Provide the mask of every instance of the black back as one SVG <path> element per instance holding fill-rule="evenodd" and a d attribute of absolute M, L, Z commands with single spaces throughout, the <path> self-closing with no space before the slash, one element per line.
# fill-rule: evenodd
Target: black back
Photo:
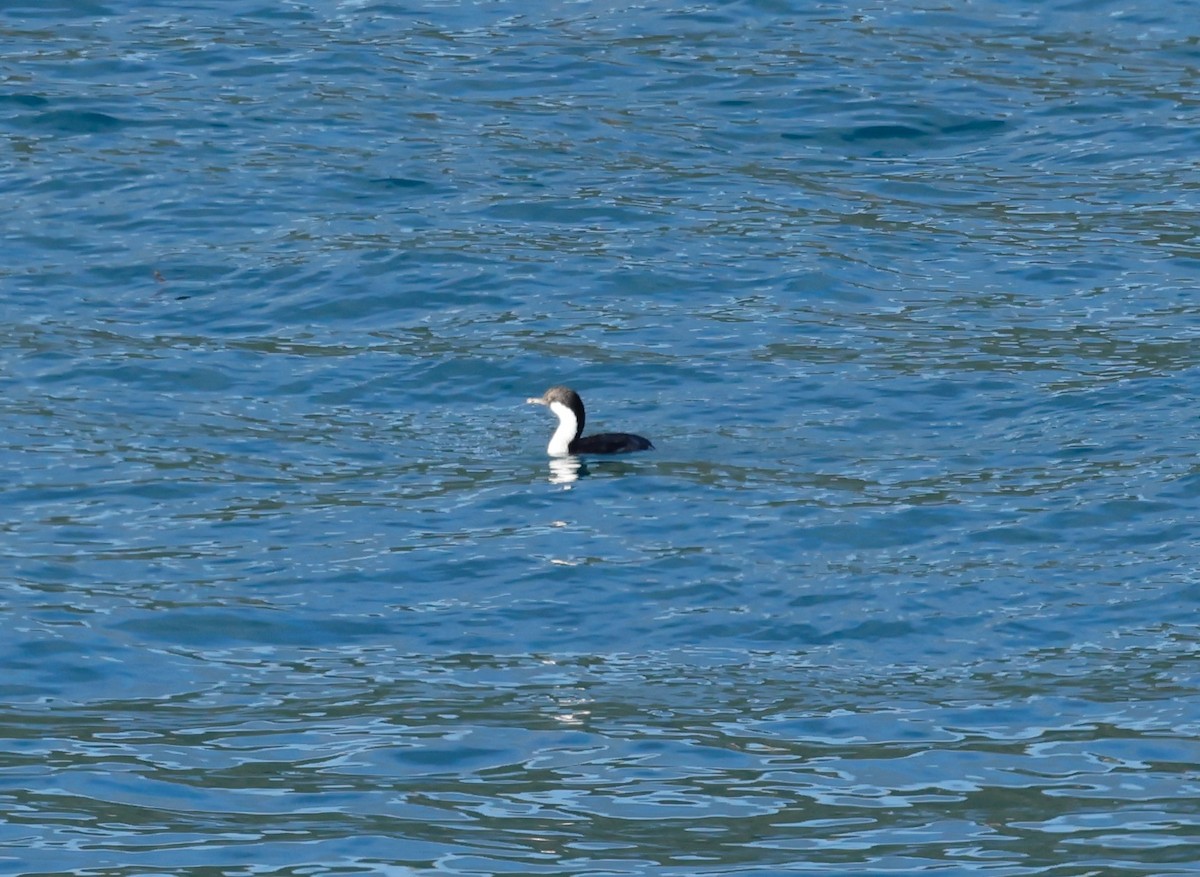
<path fill-rule="evenodd" d="M 653 449 L 652 443 L 647 439 L 641 436 L 625 433 L 604 433 L 578 438 L 570 443 L 569 452 L 573 454 L 611 454 Z"/>

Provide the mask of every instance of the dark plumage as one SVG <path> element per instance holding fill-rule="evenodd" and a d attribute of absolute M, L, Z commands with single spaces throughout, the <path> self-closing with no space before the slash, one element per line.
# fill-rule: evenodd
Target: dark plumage
<path fill-rule="evenodd" d="M 564 386 L 552 386 L 540 397 L 526 399 L 528 403 L 546 405 L 559 417 L 559 424 L 546 450 L 552 456 L 559 456 L 579 454 L 611 454 L 653 449 L 651 442 L 642 436 L 626 433 L 606 433 L 581 437 L 586 418 L 585 411 L 581 398 L 574 390 Z"/>

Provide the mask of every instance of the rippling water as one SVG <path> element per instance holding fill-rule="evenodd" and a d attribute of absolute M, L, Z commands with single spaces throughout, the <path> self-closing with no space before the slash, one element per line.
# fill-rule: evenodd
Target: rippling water
<path fill-rule="evenodd" d="M 1185 874 L 1200 871 L 1200 645 L 1196 380 L 1200 373 L 1200 27 L 1189 3 L 711 4 L 289 2 L 112 3 L 20 0 L 0 7 L 0 190 L 3 194 L 0 559 L 6 583 L 0 603 L 0 872 L 13 875 L 986 873 L 990 875 Z M 561 469 L 546 462 L 550 418 L 522 401 L 561 381 L 583 392 L 591 427 L 648 434 L 658 451 Z"/>

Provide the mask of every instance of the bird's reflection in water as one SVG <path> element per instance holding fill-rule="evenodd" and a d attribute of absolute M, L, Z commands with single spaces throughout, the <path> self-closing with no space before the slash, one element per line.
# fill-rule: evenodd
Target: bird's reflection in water
<path fill-rule="evenodd" d="M 549 462 L 550 482 L 556 484 L 568 484 L 572 483 L 582 476 L 587 474 L 586 468 L 578 457 L 573 456 L 553 457 Z"/>

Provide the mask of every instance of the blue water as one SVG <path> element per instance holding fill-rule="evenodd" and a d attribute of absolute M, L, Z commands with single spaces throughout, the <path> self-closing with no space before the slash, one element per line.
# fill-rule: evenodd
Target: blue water
<path fill-rule="evenodd" d="M 0 873 L 15 875 L 711 875 L 973 873 L 992 875 L 1191 874 L 1200 872 L 1200 434 L 1195 393 L 1200 369 L 1200 28 L 1192 3 L 975 2 L 955 4 L 324 2 L 17 0 L 0 5 L 0 318 L 0 576 Z M 647 434 L 655 452 L 553 465 L 544 454 L 553 419 L 523 402 L 555 382 L 574 385 L 589 404 L 589 428 Z"/>

